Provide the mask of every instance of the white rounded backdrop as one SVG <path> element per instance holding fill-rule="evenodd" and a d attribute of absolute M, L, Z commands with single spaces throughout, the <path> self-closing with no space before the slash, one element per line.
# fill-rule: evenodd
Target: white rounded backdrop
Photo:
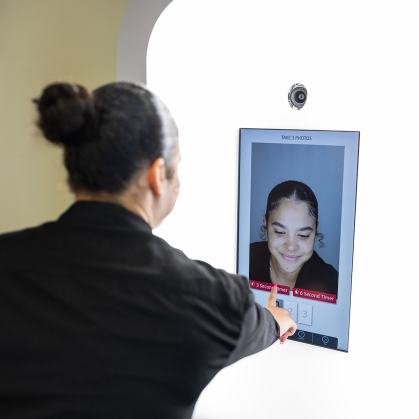
<path fill-rule="evenodd" d="M 194 413 L 196 419 L 245 419 L 291 417 L 295 418 L 412 417 L 416 414 L 413 378 L 418 373 L 416 320 L 419 298 L 418 275 L 416 271 L 417 246 L 418 130 L 417 40 L 419 33 L 413 2 L 351 1 L 208 0 L 175 0 L 164 11 L 153 30 L 147 56 L 147 85 L 167 103 L 179 125 L 182 159 L 180 173 L 182 185 L 177 207 L 156 233 L 192 258 L 198 258 L 230 271 L 235 271 L 238 162 L 238 131 L 240 127 L 336 130 L 357 130 L 361 132 L 350 340 L 347 354 L 292 342 L 272 347 L 223 370 L 202 393 Z M 308 87 L 308 102 L 302 111 L 292 111 L 287 102 L 288 88 L 297 81 Z"/>

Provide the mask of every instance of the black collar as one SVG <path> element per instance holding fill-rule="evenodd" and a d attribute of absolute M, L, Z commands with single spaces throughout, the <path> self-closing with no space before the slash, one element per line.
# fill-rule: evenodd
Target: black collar
<path fill-rule="evenodd" d="M 132 212 L 117 204 L 92 201 L 78 201 L 71 206 L 68 210 L 59 217 L 58 222 L 62 223 L 109 226 L 120 227 L 143 231 L 152 232 L 151 226 L 140 216 Z"/>

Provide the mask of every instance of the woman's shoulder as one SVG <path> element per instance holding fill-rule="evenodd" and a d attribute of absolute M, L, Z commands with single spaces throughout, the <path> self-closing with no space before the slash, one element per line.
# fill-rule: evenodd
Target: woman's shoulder
<path fill-rule="evenodd" d="M 313 251 L 312 260 L 312 262 L 315 268 L 322 271 L 323 272 L 332 276 L 338 276 L 338 272 L 332 265 L 327 263 L 320 257 L 316 251 Z"/>
<path fill-rule="evenodd" d="M 40 251 L 40 247 L 46 239 L 46 232 L 51 223 L 46 223 L 39 226 L 15 231 L 7 232 L 0 234 L 0 256 L 1 266 L 6 266 L 20 268 L 22 267 L 22 260 L 29 260 L 34 253 Z"/>
<path fill-rule="evenodd" d="M 338 271 L 331 265 L 327 263 L 320 257 L 316 251 L 314 251 L 312 256 L 308 262 L 303 267 L 299 275 L 296 286 L 300 288 L 332 294 L 337 295 L 338 285 Z"/>
<path fill-rule="evenodd" d="M 250 244 L 250 257 L 270 256 L 270 252 L 268 246 L 268 242 L 266 241 L 262 241 L 260 242 L 255 242 Z"/>
<path fill-rule="evenodd" d="M 249 279 L 252 280 L 268 283 L 271 283 L 269 268 L 269 262 L 271 254 L 269 250 L 267 241 L 263 241 L 261 242 L 255 242 L 250 244 L 249 263 Z"/>

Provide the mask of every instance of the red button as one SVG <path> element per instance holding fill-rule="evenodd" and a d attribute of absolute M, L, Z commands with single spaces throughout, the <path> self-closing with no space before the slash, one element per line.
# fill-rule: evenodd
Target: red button
<path fill-rule="evenodd" d="M 250 288 L 262 290 L 270 292 L 272 289 L 274 284 L 270 283 L 266 283 L 257 281 L 250 280 Z M 278 294 L 280 294 L 289 295 L 290 291 L 290 288 L 286 286 L 278 285 L 277 290 Z"/>
<path fill-rule="evenodd" d="M 336 295 L 332 294 L 324 293 L 316 291 L 307 290 L 303 289 L 295 288 L 293 290 L 293 296 L 303 298 L 331 303 L 337 304 L 336 303 Z"/>

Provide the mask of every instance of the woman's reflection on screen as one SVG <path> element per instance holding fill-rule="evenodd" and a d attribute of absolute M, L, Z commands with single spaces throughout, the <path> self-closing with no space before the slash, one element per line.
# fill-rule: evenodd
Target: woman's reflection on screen
<path fill-rule="evenodd" d="M 287 286 L 293 291 L 293 287 L 337 295 L 338 281 L 338 273 L 334 267 L 324 262 L 314 249 L 314 245 L 317 240 L 322 244 L 323 235 L 319 233 L 318 210 L 318 201 L 310 187 L 301 182 L 289 180 L 276 185 L 271 191 L 268 197 L 266 212 L 263 218 L 263 225 L 261 229 L 261 238 L 267 237 L 267 241 L 255 242 L 250 245 L 250 256 L 249 279 L 253 280 Z"/>

